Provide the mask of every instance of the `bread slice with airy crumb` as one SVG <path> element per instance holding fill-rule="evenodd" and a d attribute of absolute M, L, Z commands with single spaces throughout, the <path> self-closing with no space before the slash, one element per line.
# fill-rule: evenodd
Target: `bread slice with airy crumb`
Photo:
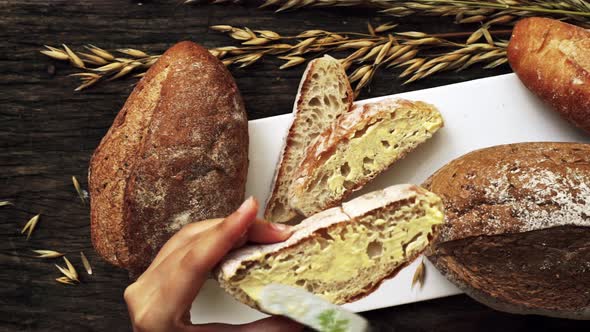
<path fill-rule="evenodd" d="M 296 171 L 289 192 L 290 207 L 303 215 L 308 216 L 338 204 L 353 192 L 359 189 L 372 179 L 431 137 L 443 124 L 442 116 L 434 106 L 419 101 L 415 102 L 401 99 L 387 99 L 380 102 L 355 106 L 353 110 L 341 117 L 335 127 L 322 133 L 314 145 L 308 149 L 305 158 Z"/>
<path fill-rule="evenodd" d="M 296 225 L 294 234 L 285 242 L 267 245 L 250 246 L 232 252 L 221 264 L 217 276 L 221 286 L 238 300 L 256 308 L 260 290 L 266 285 L 275 283 L 303 288 L 336 304 L 346 303 L 364 296 L 375 290 L 384 279 L 392 276 L 422 253 L 435 236 L 444 220 L 443 206 L 439 197 L 419 187 L 412 185 L 396 185 L 358 197 L 337 207 L 321 212 Z"/>
<path fill-rule="evenodd" d="M 338 116 L 351 110 L 353 99 L 353 93 L 344 69 L 337 60 L 328 55 L 310 62 L 303 76 L 295 102 L 293 113 L 293 121 L 289 130 L 277 168 L 270 196 L 267 202 L 264 216 L 267 221 L 286 223 L 297 217 L 297 213 L 290 208 L 288 202 L 288 189 L 291 184 L 294 172 L 300 162 L 304 159 L 305 151 L 322 132 L 333 125 Z"/>

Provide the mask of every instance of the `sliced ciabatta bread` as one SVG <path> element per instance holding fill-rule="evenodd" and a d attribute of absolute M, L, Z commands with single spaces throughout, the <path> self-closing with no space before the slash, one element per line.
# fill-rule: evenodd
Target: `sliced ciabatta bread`
<path fill-rule="evenodd" d="M 435 107 L 425 103 L 392 98 L 380 102 L 354 106 L 353 110 L 343 115 L 334 127 L 323 132 L 314 144 L 307 151 L 306 157 L 295 172 L 289 193 L 290 207 L 307 217 L 327 208 L 337 205 L 350 194 L 358 189 L 429 138 L 443 125 L 443 118 Z"/>
<path fill-rule="evenodd" d="M 233 252 L 221 264 L 218 279 L 222 287 L 239 300 L 255 308 L 258 294 L 262 286 L 273 283 L 300 287 L 319 295 L 336 304 L 346 303 L 364 296 L 373 291 L 385 279 L 392 276 L 401 268 L 413 260 L 426 248 L 437 232 L 444 219 L 443 208 L 440 198 L 422 188 L 412 185 L 396 185 L 364 195 L 339 206 L 314 215 L 296 226 L 294 234 L 286 241 L 281 243 L 246 247 Z"/>
<path fill-rule="evenodd" d="M 304 157 L 305 149 L 310 146 L 320 133 L 332 126 L 340 115 L 350 110 L 352 106 L 353 94 L 351 87 L 344 69 L 337 60 L 328 55 L 310 62 L 302 78 L 294 105 L 293 116 L 293 121 L 289 130 L 277 168 L 270 196 L 267 202 L 264 216 L 266 220 L 274 222 L 289 222 L 298 215 L 290 208 L 288 202 L 288 190 L 293 178 L 293 173 Z"/>

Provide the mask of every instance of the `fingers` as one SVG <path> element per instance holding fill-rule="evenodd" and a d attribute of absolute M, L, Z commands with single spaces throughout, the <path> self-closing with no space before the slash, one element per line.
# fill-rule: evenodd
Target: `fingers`
<path fill-rule="evenodd" d="M 211 219 L 197 222 L 185 226 L 169 240 L 167 242 L 160 250 L 157 255 L 148 268 L 144 273 L 152 270 L 168 257 L 173 252 L 180 248 L 185 247 L 195 236 L 220 223 L 225 219 L 221 218 L 218 218 L 216 219 Z"/>
<path fill-rule="evenodd" d="M 201 221 L 186 225 L 167 242 L 161 249 L 146 272 L 152 270 L 164 260 L 173 252 L 178 249 L 187 245 L 190 241 L 194 240 L 194 237 L 208 229 L 221 223 L 224 219 L 219 218 Z M 271 223 L 257 218 L 250 228 L 246 236 L 240 238 L 233 247 L 236 248 L 243 246 L 248 241 L 258 243 L 274 243 L 283 241 L 289 238 L 292 233 L 292 227 L 288 225 Z"/>
<path fill-rule="evenodd" d="M 265 221 L 260 219 L 256 219 L 256 220 L 251 226 L 248 232 L 248 240 L 252 242 L 261 243 L 272 243 L 284 241 L 290 237 L 292 233 L 292 227 L 284 224 L 273 223 Z"/>
<path fill-rule="evenodd" d="M 253 198 L 249 198 L 232 214 L 226 218 L 202 221 L 185 227 L 168 241 L 162 248 L 153 262 L 140 278 L 126 289 L 124 296 L 128 306 L 133 325 L 140 330 L 143 326 L 148 330 L 155 328 L 161 330 L 213 331 L 207 328 L 215 327 L 214 331 L 242 331 L 300 331 L 300 326 L 285 319 L 272 318 L 240 326 L 213 324 L 198 327 L 192 326 L 185 315 L 210 272 L 219 261 L 239 242 L 244 242 L 248 240 L 265 243 L 283 241 L 291 235 L 291 227 L 281 227 L 256 218 L 258 203 Z"/>
<path fill-rule="evenodd" d="M 171 253 L 182 247 L 186 246 L 190 241 L 194 240 L 194 237 L 208 229 L 221 223 L 224 219 L 222 218 L 216 218 L 192 223 L 185 226 L 169 240 L 160 250 L 157 255 L 145 272 L 152 270 L 168 257 Z M 257 218 L 250 228 L 246 236 L 239 239 L 234 246 L 234 248 L 241 247 L 248 241 L 258 243 L 272 243 L 284 241 L 292 234 L 292 228 L 288 225 L 271 223 Z"/>
<path fill-rule="evenodd" d="M 255 219 L 258 207 L 258 203 L 253 198 L 249 198 L 241 205 L 239 209 L 223 221 L 201 233 L 188 243 L 185 248 L 180 248 L 169 255 L 172 257 L 178 255 L 179 259 L 170 259 L 162 263 L 154 270 L 154 274 L 170 274 L 170 271 L 175 271 L 173 281 L 170 285 L 162 285 L 166 290 L 165 295 L 170 306 L 184 309 L 189 307 L 212 269 L 240 238 L 244 236 Z"/>

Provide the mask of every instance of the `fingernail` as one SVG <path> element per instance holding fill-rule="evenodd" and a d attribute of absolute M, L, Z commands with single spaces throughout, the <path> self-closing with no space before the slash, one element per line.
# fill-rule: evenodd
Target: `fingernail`
<path fill-rule="evenodd" d="M 254 202 L 254 200 L 253 196 L 250 196 L 249 198 L 244 201 L 238 209 L 237 211 L 241 213 L 244 213 L 248 211 L 252 206 Z"/>
<path fill-rule="evenodd" d="M 288 231 L 292 228 L 289 226 L 284 224 L 276 223 L 271 223 L 271 228 L 280 232 L 283 232 Z"/>

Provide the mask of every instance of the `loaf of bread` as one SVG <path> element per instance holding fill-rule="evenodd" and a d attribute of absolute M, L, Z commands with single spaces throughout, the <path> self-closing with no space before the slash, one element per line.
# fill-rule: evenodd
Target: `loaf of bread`
<path fill-rule="evenodd" d="M 372 179 L 431 137 L 443 124 L 442 117 L 436 108 L 426 103 L 391 98 L 380 102 L 354 106 L 352 111 L 344 114 L 336 121 L 335 126 L 324 131 L 310 148 L 306 152 L 305 158 L 295 172 L 294 179 L 289 192 L 289 202 L 291 207 L 307 217 L 328 208 L 338 205 L 353 192 L 359 189 Z"/>
<path fill-rule="evenodd" d="M 590 132 L 590 31 L 556 20 L 544 18 L 527 18 L 518 22 L 514 28 L 508 48 L 508 59 L 511 66 L 524 85 L 565 118 L 578 127 Z"/>
<path fill-rule="evenodd" d="M 275 244 L 245 247 L 233 252 L 221 263 L 218 279 L 222 287 L 239 300 L 255 308 L 259 292 L 265 285 L 274 283 L 303 288 L 336 304 L 348 302 L 369 294 L 386 278 L 391 277 L 404 266 L 413 260 L 425 249 L 444 219 L 443 208 L 439 197 L 421 188 L 411 185 L 398 185 L 367 194 L 331 209 L 326 210 L 306 219 L 295 227 L 295 232 L 287 241 Z"/>
<path fill-rule="evenodd" d="M 472 152 L 451 162 L 436 172 L 424 185 L 442 198 L 445 207 L 446 221 L 428 254 L 429 258 L 446 277 L 475 299 L 495 309 L 515 313 L 544 315 L 575 319 L 590 319 L 590 145 L 571 143 L 521 143 L 488 148 Z"/>
<path fill-rule="evenodd" d="M 270 195 L 267 201 L 264 216 L 267 221 L 286 223 L 297 217 L 297 213 L 290 208 L 288 201 L 288 190 L 293 178 L 293 173 L 304 157 L 306 148 L 310 146 L 320 133 L 333 125 L 335 121 L 341 114 L 350 111 L 353 99 L 353 93 L 344 69 L 337 60 L 328 55 L 310 62 L 302 78 L 296 98 L 293 111 L 293 121 L 288 132 L 277 168 Z"/>
<path fill-rule="evenodd" d="M 150 69 L 134 90 L 95 152 L 90 163 L 89 184 L 91 199 L 91 223 L 92 241 L 97 252 L 109 262 L 137 273 L 145 269 L 163 244 L 184 225 L 190 222 L 228 215 L 243 202 L 248 162 L 248 134 L 247 119 L 242 100 L 234 80 L 223 64 L 202 47 L 190 42 L 181 42 L 169 49 Z"/>

